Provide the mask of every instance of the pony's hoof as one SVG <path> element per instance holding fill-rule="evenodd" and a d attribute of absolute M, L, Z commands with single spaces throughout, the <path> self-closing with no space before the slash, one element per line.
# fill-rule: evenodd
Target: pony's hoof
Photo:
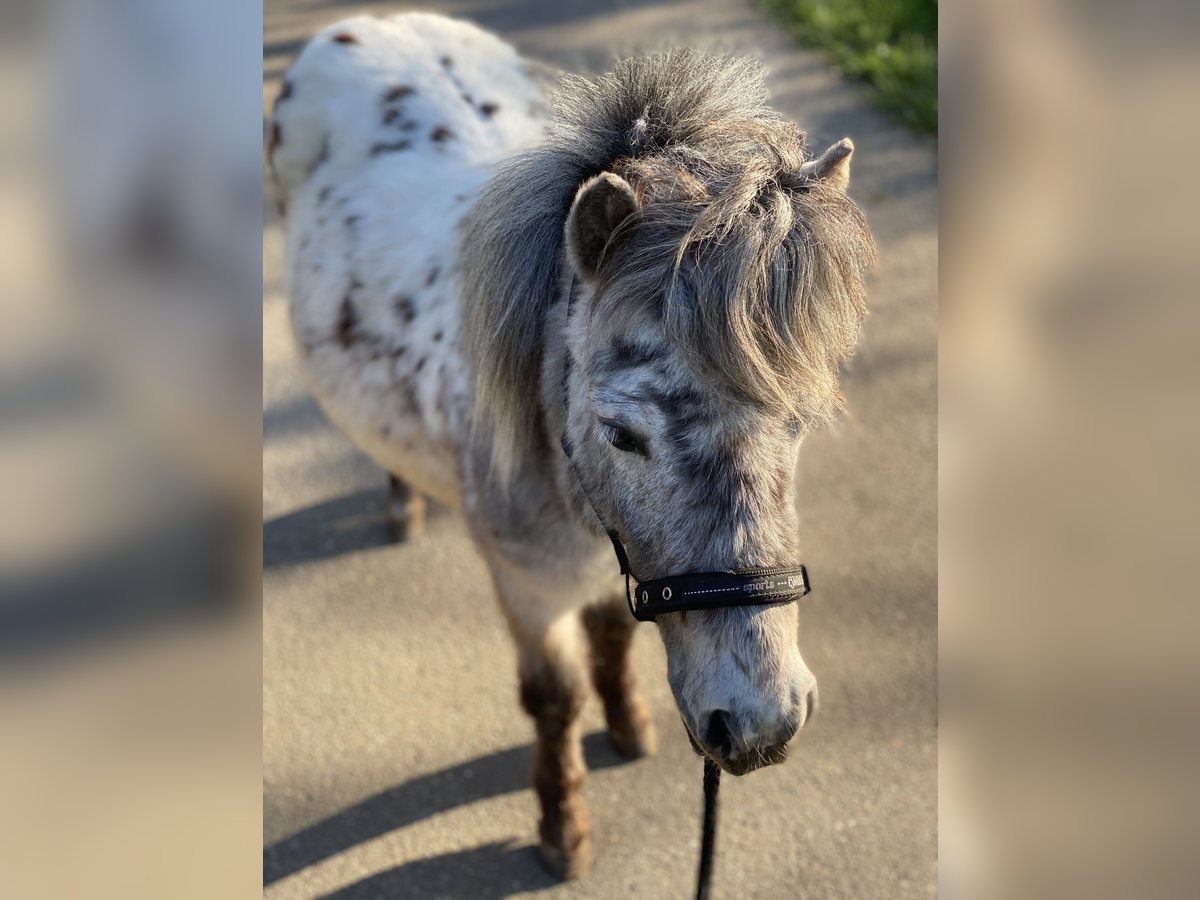
<path fill-rule="evenodd" d="M 421 503 L 421 510 L 417 513 L 410 512 L 406 514 L 396 515 L 390 512 L 388 518 L 389 529 L 394 540 L 400 543 L 416 538 L 423 534 L 425 529 L 425 521 L 424 502 L 422 498 Z"/>
<path fill-rule="evenodd" d="M 395 541 L 403 542 L 419 536 L 424 532 L 426 516 L 426 498 L 398 480 L 393 478 L 387 509 L 387 517 L 390 530 Z"/>
<path fill-rule="evenodd" d="M 584 836 L 571 847 L 566 848 L 544 841 L 540 845 L 539 850 L 542 863 L 551 874 L 562 880 L 573 880 L 583 875 L 591 867 L 592 859 L 590 838 Z"/>
<path fill-rule="evenodd" d="M 642 712 L 619 723 L 610 723 L 608 729 L 610 742 L 616 752 L 627 759 L 638 759 L 655 755 L 658 746 L 657 732 L 648 712 Z"/>

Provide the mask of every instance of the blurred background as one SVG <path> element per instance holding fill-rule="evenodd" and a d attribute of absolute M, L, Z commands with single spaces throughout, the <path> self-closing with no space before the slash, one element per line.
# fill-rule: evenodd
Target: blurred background
<path fill-rule="evenodd" d="M 942 241 L 940 341 L 940 420 L 941 876 L 947 894 L 999 897 L 1184 897 L 1200 891 L 1200 863 L 1191 849 L 1197 823 L 1198 592 L 1192 568 L 1197 541 L 1197 231 L 1192 214 L 1200 187 L 1196 174 L 1199 11 L 1195 4 L 1043 3 L 1025 1 L 947 8 L 941 22 Z"/>
<path fill-rule="evenodd" d="M 516 702 L 512 661 L 479 566 L 452 516 L 436 516 L 421 542 L 386 544 L 383 477 L 326 424 L 304 391 L 286 333 L 279 225 L 262 190 L 262 120 L 287 65 L 315 28 L 354 11 L 395 12 L 399 4 L 269 3 L 266 12 L 235 0 L 18 0 L 0 6 L 0 304 L 0 847 L 0 897 L 229 897 L 270 896 L 496 896 L 533 892 L 675 897 L 691 892 L 699 827 L 699 768 L 673 715 L 654 634 L 639 636 L 637 669 L 655 707 L 663 747 L 655 760 L 620 766 L 607 753 L 593 708 L 586 745 L 597 861 L 591 880 L 566 890 L 546 882 L 530 855 L 536 807 L 527 786 L 529 730 Z M 1196 386 L 1197 13 L 1194 3 L 973 2 L 945 10 L 915 2 L 462 2 L 436 6 L 498 30 L 525 52 L 571 70 L 599 71 L 621 50 L 676 41 L 755 52 L 768 64 L 774 100 L 821 144 L 849 134 L 858 143 L 852 192 L 868 213 L 882 250 L 863 346 L 844 374 L 851 415 L 807 444 L 800 471 L 806 549 L 819 588 L 803 611 L 804 646 L 822 687 L 822 710 L 790 763 L 726 784 L 716 883 L 719 896 L 1195 897 L 1197 669 Z M 435 568 L 449 560 L 461 574 L 455 594 L 410 614 Z M 440 616 L 462 619 L 451 640 L 435 626 Z"/>
<path fill-rule="evenodd" d="M 3 4 L 0 15 L 0 308 L 0 790 L 0 897 L 251 897 L 256 885 L 260 778 L 260 551 L 261 209 L 260 9 L 239 0 L 69 0 Z"/>

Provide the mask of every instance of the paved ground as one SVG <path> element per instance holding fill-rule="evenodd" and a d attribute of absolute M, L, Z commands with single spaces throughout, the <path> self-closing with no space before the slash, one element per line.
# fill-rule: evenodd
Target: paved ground
<path fill-rule="evenodd" d="M 668 693 L 663 652 L 651 625 L 638 637 L 637 667 L 658 719 L 663 746 L 655 759 L 626 765 L 607 748 L 595 702 L 587 710 L 589 782 L 596 864 L 582 882 L 557 886 L 540 868 L 534 853 L 535 801 L 528 788 L 530 726 L 518 708 L 513 656 L 483 570 L 456 517 L 435 513 L 427 535 L 406 546 L 389 546 L 382 519 L 385 476 L 327 424 L 305 390 L 290 343 L 281 280 L 282 234 L 269 212 L 264 249 L 264 841 L 268 898 L 489 897 L 539 893 L 584 897 L 686 897 L 691 893 L 698 848 L 701 765 L 690 749 Z M 754 51 L 769 65 L 774 103 L 804 126 L 818 146 L 849 134 L 857 143 L 852 191 L 868 212 L 882 255 L 864 341 L 844 377 L 851 415 L 806 443 L 800 473 L 804 552 L 817 588 L 802 612 L 802 648 L 820 682 L 822 708 L 788 764 L 725 782 L 715 890 L 719 897 L 911 898 L 936 893 L 936 418 L 937 186 L 935 146 L 887 123 L 849 86 L 739 0 L 698 0 L 676 3 L 539 0 L 533 3 L 451 2 L 429 4 L 496 29 L 525 52 L 568 68 L 595 69 L 622 50 L 677 42 Z M 265 100 L 270 101 L 288 62 L 315 28 L 345 14 L 395 10 L 396 5 L 267 0 L 265 21 Z"/>

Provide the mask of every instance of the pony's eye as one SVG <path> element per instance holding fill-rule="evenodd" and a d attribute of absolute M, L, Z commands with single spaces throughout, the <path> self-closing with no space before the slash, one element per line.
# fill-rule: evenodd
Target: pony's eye
<path fill-rule="evenodd" d="M 604 437 L 611 443 L 613 447 L 623 452 L 644 453 L 644 449 L 638 438 L 625 428 L 613 422 L 602 421 Z"/>

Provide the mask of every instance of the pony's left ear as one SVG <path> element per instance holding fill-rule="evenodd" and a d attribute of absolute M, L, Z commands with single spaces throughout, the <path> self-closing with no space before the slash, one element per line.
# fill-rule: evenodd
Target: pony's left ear
<path fill-rule="evenodd" d="M 844 138 L 828 149 L 820 156 L 802 165 L 800 171 L 802 176 L 809 180 L 822 181 L 837 189 L 846 190 L 850 179 L 850 159 L 854 149 L 852 141 L 848 138 Z"/>
<path fill-rule="evenodd" d="M 621 223 L 638 208 L 638 201 L 632 188 L 625 180 L 608 171 L 586 181 L 578 190 L 567 220 L 565 234 L 570 259 L 581 280 L 590 281 L 595 279 L 614 232 Z"/>

